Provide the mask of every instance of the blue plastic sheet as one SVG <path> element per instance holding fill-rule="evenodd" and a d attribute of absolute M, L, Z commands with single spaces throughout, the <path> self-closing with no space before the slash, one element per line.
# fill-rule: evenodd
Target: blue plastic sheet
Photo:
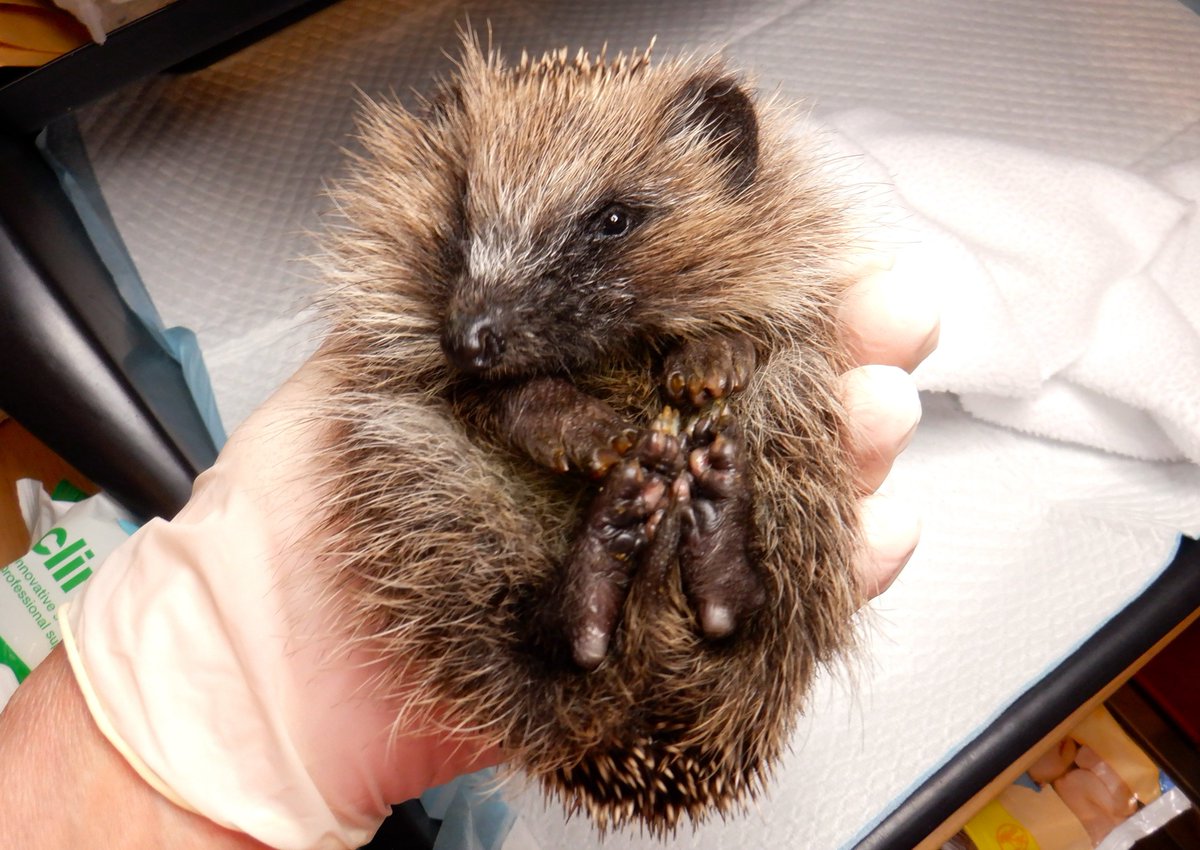
<path fill-rule="evenodd" d="M 487 769 L 457 779 L 426 792 L 420 801 L 431 818 L 443 820 L 433 850 L 500 850 L 515 820 L 515 814 L 503 800 L 497 790 L 496 770 Z"/>
<path fill-rule="evenodd" d="M 74 207 L 92 242 L 114 281 L 117 291 L 166 355 L 178 363 L 205 426 L 218 450 L 226 440 L 209 377 L 195 334 L 184 327 L 166 328 L 126 248 L 101 192 L 74 121 L 65 118 L 47 127 L 37 137 L 37 146 L 57 176 L 60 184 Z"/>

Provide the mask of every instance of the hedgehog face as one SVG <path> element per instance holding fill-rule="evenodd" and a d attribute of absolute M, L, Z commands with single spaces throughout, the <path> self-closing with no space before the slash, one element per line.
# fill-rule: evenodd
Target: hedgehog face
<path fill-rule="evenodd" d="M 729 266 L 726 241 L 745 229 L 722 219 L 735 214 L 754 181 L 757 158 L 757 124 L 751 99 L 730 77 L 650 69 L 642 58 L 606 64 L 555 56 L 539 64 L 505 68 L 494 59 L 468 53 L 458 80 L 446 93 L 433 120 L 461 149 L 460 196 L 452 219 L 460 223 L 448 249 L 455 255 L 441 319 L 441 346 L 456 369 L 487 379 L 586 371 L 603 363 L 609 354 L 674 333 L 677 313 L 702 321 L 693 306 L 719 289 Z M 686 311 L 678 310 L 690 287 L 698 291 Z M 656 72 L 664 77 L 656 86 L 645 83 Z"/>
<path fill-rule="evenodd" d="M 563 220 L 534 224 L 536 232 L 523 234 L 491 222 L 465 238 L 463 272 L 453 283 L 443 328 L 442 344 L 447 357 L 459 370 L 488 377 L 513 376 L 586 368 L 614 344 L 622 344 L 636 329 L 637 296 L 627 252 L 643 225 L 655 215 L 654 207 L 625 195 L 625 200 L 603 200 L 581 210 L 564 210 Z"/>

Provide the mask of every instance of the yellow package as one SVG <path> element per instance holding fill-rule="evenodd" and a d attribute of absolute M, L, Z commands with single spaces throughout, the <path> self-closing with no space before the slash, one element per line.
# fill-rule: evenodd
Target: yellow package
<path fill-rule="evenodd" d="M 979 850 L 1091 850 L 1093 844 L 1087 832 L 1071 810 L 1062 801 L 1050 786 L 1037 790 L 1015 784 L 1006 789 L 966 824 L 963 830 Z"/>

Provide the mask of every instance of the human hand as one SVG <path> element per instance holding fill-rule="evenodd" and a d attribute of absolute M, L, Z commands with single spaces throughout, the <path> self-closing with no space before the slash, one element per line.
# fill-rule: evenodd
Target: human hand
<path fill-rule="evenodd" d="M 858 483 L 863 493 L 862 518 L 865 545 L 856 563 L 865 593 L 872 598 L 887 589 L 911 557 L 920 536 L 920 518 L 906 500 L 878 492 L 899 453 L 908 445 L 922 414 L 916 387 L 908 374 L 936 348 L 939 332 L 939 313 L 927 290 L 896 267 L 892 258 L 875 254 L 862 259 L 853 273 L 859 279 L 843 303 L 841 314 L 843 338 L 855 368 L 844 376 L 844 394 L 851 421 L 852 438 L 851 453 L 858 470 Z"/>

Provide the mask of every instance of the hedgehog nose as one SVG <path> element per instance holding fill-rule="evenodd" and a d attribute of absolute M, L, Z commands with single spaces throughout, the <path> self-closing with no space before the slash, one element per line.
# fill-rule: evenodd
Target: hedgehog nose
<path fill-rule="evenodd" d="M 490 318 L 482 317 L 459 324 L 448 332 L 444 340 L 444 349 L 451 362 L 460 369 L 470 372 L 479 372 L 494 368 L 500 363 L 506 348 L 505 336 L 497 323 Z"/>

